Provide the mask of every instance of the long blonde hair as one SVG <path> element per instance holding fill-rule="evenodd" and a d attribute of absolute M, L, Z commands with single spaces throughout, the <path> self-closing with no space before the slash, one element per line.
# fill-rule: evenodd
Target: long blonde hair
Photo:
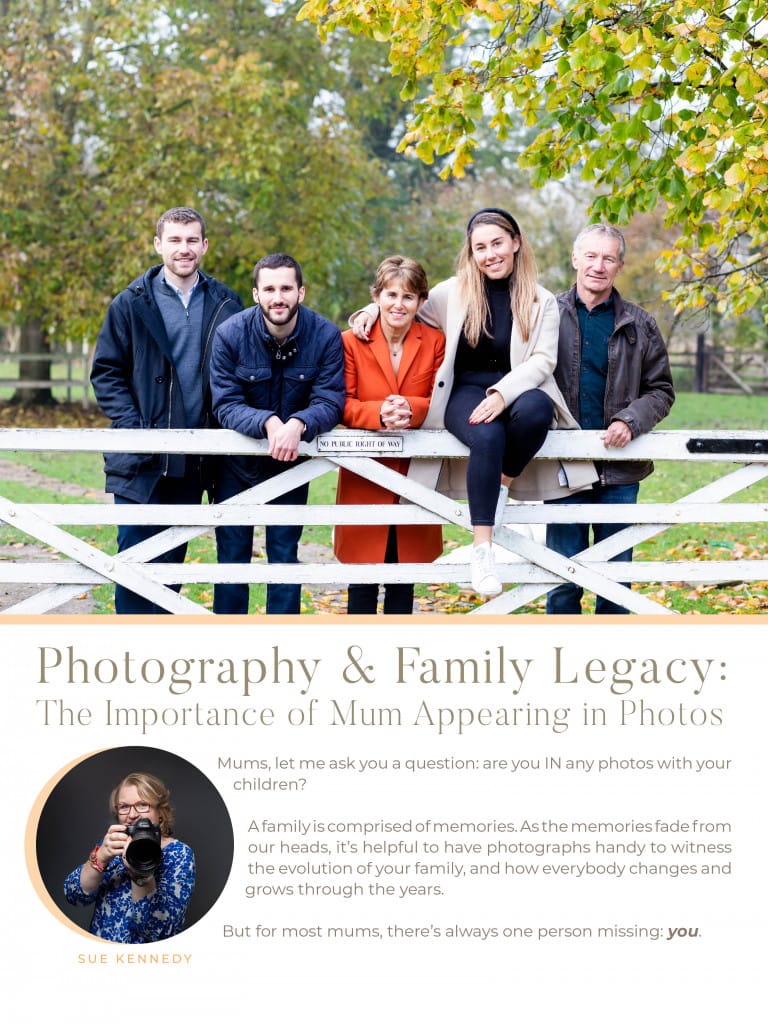
<path fill-rule="evenodd" d="M 513 238 L 520 238 L 520 247 L 515 255 L 513 272 L 510 278 L 510 300 L 513 322 L 517 324 L 523 341 L 529 340 L 537 314 L 537 268 L 534 253 L 525 235 L 511 216 L 504 211 L 489 209 L 480 211 L 470 218 L 464 243 L 457 262 L 457 274 L 460 296 L 467 309 L 464 332 L 470 346 L 476 347 L 483 333 L 487 333 L 490 321 L 490 311 L 484 283 L 485 276 L 478 267 L 472 252 L 472 234 L 475 228 L 482 225 L 493 225 L 502 229 Z"/>

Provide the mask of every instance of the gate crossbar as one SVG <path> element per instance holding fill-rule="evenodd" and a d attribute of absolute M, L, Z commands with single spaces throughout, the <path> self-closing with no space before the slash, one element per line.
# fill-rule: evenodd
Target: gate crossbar
<path fill-rule="evenodd" d="M 169 583 L 307 580 L 317 583 L 362 582 L 374 577 L 384 582 L 402 580 L 402 566 L 372 566 L 200 566 L 160 564 L 149 561 L 217 526 L 231 523 L 312 522 L 447 522 L 471 531 L 467 506 L 429 489 L 382 464 L 378 458 L 394 454 L 389 449 L 370 454 L 349 454 L 350 444 L 370 447 L 372 437 L 401 445 L 398 453 L 408 457 L 466 457 L 466 448 L 444 431 L 417 431 L 396 435 L 338 430 L 301 447 L 300 454 L 314 456 L 217 506 L 127 506 L 98 507 L 27 505 L 0 498 L 0 518 L 43 543 L 55 547 L 74 562 L 47 564 L 53 586 L 5 611 L 17 614 L 47 612 L 101 582 L 121 583 L 174 613 L 209 614 L 206 609 L 169 589 Z M 740 522 L 768 520 L 768 504 L 721 505 L 716 504 L 768 476 L 768 432 L 697 431 L 656 432 L 633 441 L 627 449 L 605 451 L 598 432 L 553 431 L 537 458 L 661 459 L 665 460 L 750 463 L 670 505 L 636 505 L 632 512 L 633 525 L 569 559 L 515 530 L 515 526 L 556 521 L 615 521 L 617 513 L 627 519 L 627 506 L 562 506 L 526 504 L 508 506 L 503 526 L 495 531 L 494 541 L 520 561 L 500 565 L 501 579 L 519 585 L 474 610 L 472 614 L 506 613 L 526 604 L 566 579 L 639 613 L 665 614 L 670 610 L 620 584 L 645 577 L 646 565 L 608 562 L 614 555 L 680 522 Z M 135 451 L 266 455 L 266 443 L 225 431 L 18 430 L 0 430 L 0 450 Z M 339 465 L 400 495 L 402 503 L 385 506 L 270 506 L 266 503 Z M 117 555 L 107 555 L 56 525 L 95 521 L 102 523 L 144 522 L 161 528 L 155 536 Z M 467 583 L 468 565 L 440 562 L 408 566 L 408 576 L 416 581 Z M 669 578 L 670 565 L 655 564 L 655 579 Z M 713 577 L 722 578 L 724 562 L 708 563 Z M 0 580 L 17 576 L 8 566 L 0 564 Z M 753 576 L 765 563 L 751 561 L 748 576 Z M 721 450 L 732 442 L 739 454 Z"/>

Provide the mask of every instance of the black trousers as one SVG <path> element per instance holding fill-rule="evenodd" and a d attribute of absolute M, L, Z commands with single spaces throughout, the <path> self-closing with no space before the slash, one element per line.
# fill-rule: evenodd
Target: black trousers
<path fill-rule="evenodd" d="M 543 444 L 553 421 L 554 409 L 552 400 L 540 388 L 525 391 L 491 423 L 469 424 L 471 411 L 486 397 L 486 390 L 498 382 L 501 376 L 497 372 L 480 373 L 464 373 L 456 379 L 445 413 L 445 427 L 470 448 L 467 472 L 467 486 L 471 525 L 493 525 L 502 473 L 513 478 L 519 475 Z"/>
<path fill-rule="evenodd" d="M 350 584 L 348 588 L 348 615 L 376 614 L 379 594 L 379 583 L 370 584 Z M 389 583 L 384 585 L 384 614 L 411 614 L 413 609 L 414 587 L 413 583 Z M 391 525 L 389 529 L 384 560 L 387 564 L 398 563 L 396 526 Z"/>

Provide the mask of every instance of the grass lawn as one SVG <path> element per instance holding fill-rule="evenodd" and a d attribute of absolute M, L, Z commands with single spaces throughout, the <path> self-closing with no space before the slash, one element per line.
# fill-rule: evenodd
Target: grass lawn
<path fill-rule="evenodd" d="M 670 528 L 636 548 L 637 559 L 655 561 L 693 559 L 708 560 L 742 558 L 768 559 L 768 522 L 740 524 L 689 524 Z M 685 393 L 678 397 L 669 416 L 663 423 L 663 429 L 764 429 L 768 421 L 768 397 L 733 395 L 702 395 Z M 640 591 L 654 596 L 676 610 L 698 613 L 729 612 L 748 613 L 768 610 L 768 582 L 751 584 L 703 585 L 692 589 L 688 584 L 668 584 L 661 590 L 656 587 L 639 587 Z M 728 467 L 724 464 L 658 462 L 653 475 L 641 484 L 640 502 L 660 502 L 673 501 L 723 475 Z M 728 500 L 768 503 L 768 479 Z"/>
<path fill-rule="evenodd" d="M 11 502 L 100 501 L 103 486 L 102 456 L 85 453 L 15 453 L 0 455 L 0 490 Z M 737 525 L 684 525 L 670 528 L 636 548 L 637 559 L 656 561 L 691 559 L 706 560 L 729 558 L 768 559 L 768 522 Z M 758 429 L 768 422 L 768 397 L 681 394 L 663 427 L 667 429 Z M 747 585 L 736 582 L 725 585 L 692 587 L 688 584 L 646 585 L 638 589 L 680 612 L 707 613 L 724 612 L 745 613 L 768 612 L 768 582 Z M 724 474 L 725 466 L 714 464 L 658 463 L 654 474 L 641 484 L 640 502 L 673 501 Z M 472 593 L 454 586 L 417 586 L 417 602 L 424 611 L 465 611 L 478 602 Z M 71 498 L 54 487 L 43 489 L 10 480 L 2 468 L 2 459 L 32 468 L 51 480 L 79 486 L 91 495 Z M 303 591 L 303 608 L 307 613 L 344 609 L 343 593 L 313 594 Z M 105 550 L 115 551 L 115 530 L 109 527 L 72 529 L 75 534 Z M 329 473 L 310 484 L 310 503 L 332 504 L 335 496 L 335 474 Z M 190 544 L 188 560 L 215 561 L 213 538 L 205 535 Z M 327 550 L 332 542 L 330 526 L 310 526 L 304 530 L 303 541 Z M 1 526 L 0 545 L 12 553 L 16 545 L 21 559 L 24 540 L 12 527 Z M 113 612 L 112 586 L 104 586 L 93 589 L 97 612 Z M 768 480 L 733 499 L 768 504 Z M 458 527 L 445 527 L 444 536 L 447 548 L 466 543 L 469 535 Z M 210 608 L 212 604 L 212 586 L 188 587 L 188 596 Z M 265 586 L 251 586 L 251 612 L 264 611 Z M 543 613 L 544 598 L 526 610 Z M 256 548 L 262 547 L 262 531 L 256 530 Z M 584 606 L 591 610 L 594 598 L 587 594 Z M 0 422 L 9 425 L 7 416 Z"/>

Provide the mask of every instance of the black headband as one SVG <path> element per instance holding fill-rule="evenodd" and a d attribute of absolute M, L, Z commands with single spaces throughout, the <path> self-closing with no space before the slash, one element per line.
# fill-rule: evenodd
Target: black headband
<path fill-rule="evenodd" d="M 517 236 L 521 234 L 519 227 L 515 219 L 506 211 L 500 208 L 483 208 L 472 215 L 467 225 L 467 235 L 470 235 L 475 221 L 479 217 L 484 214 L 496 214 L 508 222 Z"/>

